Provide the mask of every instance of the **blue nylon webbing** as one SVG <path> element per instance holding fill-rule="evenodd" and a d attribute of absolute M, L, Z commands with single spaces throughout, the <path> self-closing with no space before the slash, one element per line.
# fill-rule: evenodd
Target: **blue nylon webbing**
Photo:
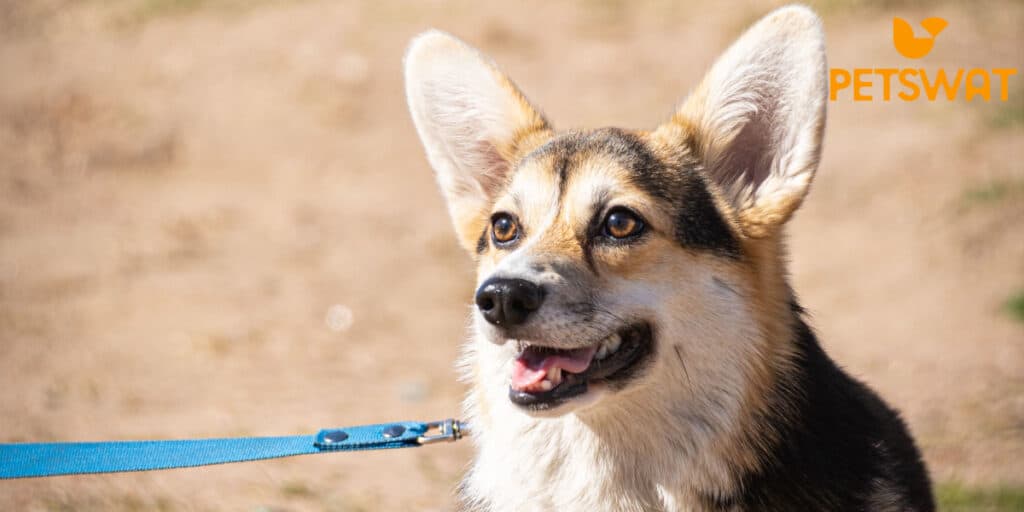
<path fill-rule="evenodd" d="M 349 451 L 412 447 L 421 445 L 419 438 L 438 423 L 408 422 L 391 423 L 326 429 L 315 435 L 185 440 L 32 443 L 0 444 L 0 479 L 98 473 L 156 470 L 258 460 L 337 451 Z"/>

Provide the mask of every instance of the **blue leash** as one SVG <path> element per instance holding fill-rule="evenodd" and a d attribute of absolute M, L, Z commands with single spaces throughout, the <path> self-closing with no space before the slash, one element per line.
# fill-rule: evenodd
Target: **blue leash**
<path fill-rule="evenodd" d="M 0 444 L 0 479 L 8 479 L 65 475 L 142 471 L 200 466 L 267 459 L 328 452 L 369 450 L 414 447 L 446 441 L 457 441 L 464 435 L 467 426 L 458 420 L 448 419 L 434 422 L 404 422 L 325 429 L 315 435 L 186 440 L 32 443 Z"/>

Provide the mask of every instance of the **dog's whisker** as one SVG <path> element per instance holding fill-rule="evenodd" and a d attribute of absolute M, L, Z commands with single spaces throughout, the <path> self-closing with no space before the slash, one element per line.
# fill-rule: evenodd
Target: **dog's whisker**
<path fill-rule="evenodd" d="M 678 359 L 681 366 L 688 385 L 691 389 L 693 387 L 691 382 L 689 373 L 687 370 L 685 361 L 682 352 L 682 347 L 677 344 L 672 346 L 676 354 Z"/>

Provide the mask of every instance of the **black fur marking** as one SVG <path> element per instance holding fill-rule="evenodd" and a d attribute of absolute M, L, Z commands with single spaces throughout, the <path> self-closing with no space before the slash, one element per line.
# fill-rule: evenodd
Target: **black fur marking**
<path fill-rule="evenodd" d="M 489 227 L 485 226 L 476 244 L 476 254 L 483 254 L 486 250 L 488 246 L 488 237 Z"/>
<path fill-rule="evenodd" d="M 578 132 L 571 132 L 550 141 L 543 145 L 525 158 L 524 161 L 536 158 L 551 157 L 550 169 L 557 175 L 560 204 L 564 195 L 569 178 L 576 167 L 573 163 L 573 156 L 585 149 L 584 144 L 587 136 Z"/>
<path fill-rule="evenodd" d="M 561 205 L 567 188 L 566 185 L 567 184 L 570 172 L 570 163 L 569 159 L 572 154 L 568 151 L 558 153 L 557 160 L 554 164 L 554 166 L 557 170 L 559 178 L 558 190 L 559 194 L 559 208 Z"/>
<path fill-rule="evenodd" d="M 715 205 L 713 198 L 703 177 L 691 167 L 682 163 L 663 162 L 642 139 L 632 133 L 616 128 L 604 128 L 586 133 L 571 133 L 555 139 L 538 149 L 533 156 L 552 156 L 552 170 L 557 173 L 559 185 L 559 198 L 563 197 L 570 176 L 579 168 L 575 154 L 600 154 L 612 157 L 624 168 L 629 170 L 633 184 L 652 196 L 673 205 L 677 212 L 674 237 L 680 245 L 689 248 L 709 251 L 728 257 L 737 258 L 742 254 L 739 241 Z"/>
<path fill-rule="evenodd" d="M 671 166 L 659 160 L 640 138 L 630 133 L 613 129 L 615 143 L 611 145 L 618 149 L 617 155 L 628 156 L 621 163 L 633 171 L 633 183 L 649 194 L 672 203 L 677 211 L 674 237 L 684 247 L 706 250 L 730 257 L 740 257 L 740 244 L 717 208 L 703 178 L 691 168 L 684 166 Z"/>
<path fill-rule="evenodd" d="M 600 275 L 593 256 L 593 244 L 591 238 L 584 236 L 577 240 L 581 248 L 584 260 L 588 267 L 595 276 Z"/>
<path fill-rule="evenodd" d="M 588 267 L 595 275 L 600 275 L 593 257 L 593 248 L 596 237 L 599 235 L 603 218 L 605 208 L 609 199 L 607 193 L 603 191 L 595 198 L 591 209 L 594 213 L 586 229 L 578 235 L 578 242 L 582 250 L 584 259 Z"/>
<path fill-rule="evenodd" d="M 623 167 L 631 171 L 633 184 L 656 198 L 675 203 L 678 198 L 676 190 L 681 180 L 677 169 L 662 162 L 640 138 L 633 134 L 619 129 L 609 128 L 601 131 L 607 134 L 606 145 L 610 153 L 615 156 Z"/>
<path fill-rule="evenodd" d="M 707 494 L 704 498 L 705 506 L 711 510 L 754 510 L 767 511 L 822 510 L 864 511 L 885 510 L 895 496 L 899 511 L 929 512 L 935 510 L 929 478 L 919 452 L 899 415 L 863 384 L 844 373 L 822 350 L 813 333 L 801 317 L 797 306 L 792 309 L 797 323 L 795 333 L 796 369 L 779 382 L 763 417 L 757 418 L 757 423 L 778 433 L 775 446 L 764 449 L 760 456 L 765 465 L 757 472 L 743 475 L 734 495 Z"/>
<path fill-rule="evenodd" d="M 675 238 L 684 246 L 704 249 L 737 259 L 741 254 L 741 249 L 738 241 L 716 207 L 713 198 L 702 178 L 690 169 L 683 172 L 691 175 L 680 184 L 680 199 L 678 204 Z"/>

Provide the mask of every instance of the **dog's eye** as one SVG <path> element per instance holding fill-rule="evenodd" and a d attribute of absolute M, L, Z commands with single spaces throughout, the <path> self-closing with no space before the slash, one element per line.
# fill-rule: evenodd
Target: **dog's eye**
<path fill-rule="evenodd" d="M 518 235 L 518 228 L 514 219 L 510 216 L 506 214 L 497 214 L 492 221 L 492 236 L 497 243 L 507 243 L 516 239 Z"/>
<path fill-rule="evenodd" d="M 633 237 L 638 235 L 644 230 L 644 223 L 637 215 L 630 211 L 625 209 L 615 209 L 608 214 L 604 222 L 604 234 L 612 238 L 621 239 Z"/>

